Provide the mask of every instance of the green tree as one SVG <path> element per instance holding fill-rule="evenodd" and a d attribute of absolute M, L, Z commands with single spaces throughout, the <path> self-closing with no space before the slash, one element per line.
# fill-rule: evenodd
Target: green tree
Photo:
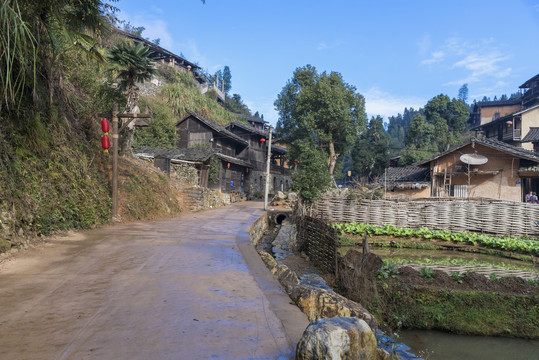
<path fill-rule="evenodd" d="M 231 74 L 229 66 L 225 66 L 223 70 L 222 78 L 224 86 L 224 91 L 228 96 L 228 94 L 231 89 Z"/>
<path fill-rule="evenodd" d="M 238 94 L 233 94 L 232 97 L 226 97 L 225 102 L 227 109 L 234 113 L 246 116 L 251 116 L 251 112 L 249 108 L 244 103 L 240 95 Z"/>
<path fill-rule="evenodd" d="M 438 151 L 446 151 L 449 147 L 460 143 L 463 139 L 463 134 L 466 129 L 466 122 L 469 117 L 469 109 L 465 103 L 461 100 L 451 99 L 446 95 L 442 94 L 431 99 L 425 107 L 425 114 L 428 123 L 435 125 L 436 131 L 434 140 L 438 146 Z"/>
<path fill-rule="evenodd" d="M 468 84 L 466 83 L 467 84 L 463 84 L 459 90 L 458 95 L 458 99 L 461 100 L 465 103 L 467 103 L 468 97 Z"/>
<path fill-rule="evenodd" d="M 0 83 L 2 99 L 0 105 L 20 107 L 23 99 L 36 102 L 47 96 L 51 104 L 55 95 L 62 94 L 61 83 L 62 66 L 59 62 L 63 53 L 72 49 L 84 51 L 98 60 L 102 60 L 95 38 L 106 31 L 109 22 L 105 17 L 118 10 L 108 3 L 98 0 L 5 0 L 0 3 Z"/>
<path fill-rule="evenodd" d="M 321 196 L 321 194 L 329 188 L 332 180 L 327 170 L 327 157 L 325 153 L 317 148 L 313 147 L 308 139 L 298 139 L 289 154 L 292 163 L 297 164 L 297 168 L 292 174 L 292 184 L 293 190 L 297 191 L 300 196 L 309 204 Z"/>
<path fill-rule="evenodd" d="M 382 117 L 372 117 L 367 127 L 366 131 L 362 132 L 352 149 L 352 156 L 353 162 L 352 169 L 363 178 L 371 180 L 374 177 L 383 173 L 385 168 L 389 166 L 389 136 L 385 130 Z"/>
<path fill-rule="evenodd" d="M 296 69 L 292 77 L 283 88 L 274 104 L 280 115 L 276 130 L 279 138 L 284 142 L 294 146 L 298 140 L 308 140 L 312 146 L 317 148 L 325 153 L 327 157 L 327 172 L 332 176 L 339 156 L 348 152 L 360 130 L 364 127 L 366 122 L 365 103 L 363 96 L 356 92 L 356 88 L 344 82 L 340 74 L 335 72 L 318 74 L 315 67 L 308 65 Z"/>
<path fill-rule="evenodd" d="M 400 165 L 410 165 L 413 163 L 432 156 L 438 152 L 438 148 L 436 142 L 434 141 L 436 129 L 434 125 L 427 122 L 424 116 L 420 114 L 416 114 L 411 122 L 409 130 L 406 136 L 406 148 L 403 150 L 401 159 L 399 160 Z"/>
<path fill-rule="evenodd" d="M 107 59 L 111 65 L 111 69 L 119 81 L 119 89 L 127 91 L 127 101 L 125 109 L 125 113 L 141 113 L 138 107 L 139 93 L 139 89 L 136 85 L 137 82 L 141 83 L 150 79 L 156 72 L 155 62 L 149 57 L 152 51 L 141 43 L 134 45 L 128 42 L 123 42 L 112 47 L 107 55 Z M 126 132 L 121 141 L 121 154 L 127 156 L 131 156 L 131 145 L 135 129 L 135 121 L 131 121 L 126 128 Z"/>

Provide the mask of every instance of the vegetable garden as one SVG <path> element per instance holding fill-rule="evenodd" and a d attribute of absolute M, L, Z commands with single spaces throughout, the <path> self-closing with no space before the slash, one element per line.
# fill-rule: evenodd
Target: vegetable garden
<path fill-rule="evenodd" d="M 441 241 L 479 246 L 507 251 L 539 256 L 539 241 L 534 239 L 518 237 L 497 237 L 485 234 L 466 232 L 454 232 L 447 230 L 433 230 L 423 227 L 418 229 L 404 228 L 399 228 L 393 225 L 385 224 L 380 226 L 362 223 L 336 223 L 332 226 L 341 232 L 341 234 L 363 235 L 365 231 L 370 235 L 381 236 L 389 236 L 397 238 L 415 238 L 427 241 Z"/>

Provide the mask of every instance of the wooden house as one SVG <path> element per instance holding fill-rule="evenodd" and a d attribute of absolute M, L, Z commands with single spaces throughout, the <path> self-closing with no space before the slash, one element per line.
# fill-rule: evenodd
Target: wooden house
<path fill-rule="evenodd" d="M 523 201 L 526 193 L 532 191 L 539 193 L 539 154 L 490 138 L 473 139 L 430 158 L 417 162 L 414 166 L 429 168 L 430 178 L 430 197 L 469 198 L 492 198 L 518 202 Z M 467 160 L 471 158 L 480 160 Z"/>
<path fill-rule="evenodd" d="M 168 149 L 144 147 L 133 151 L 137 156 L 154 160 L 157 167 L 167 170 L 167 161 L 171 162 L 171 167 L 179 169 L 179 164 L 188 164 L 195 168 L 198 178 L 195 185 L 218 189 L 225 193 L 233 191 L 255 195 L 263 194 L 265 188 L 267 151 L 269 139 L 269 132 L 263 128 L 234 121 L 230 124 L 226 128 L 196 113 L 189 113 L 176 123 L 176 129 L 179 139 L 176 149 Z M 272 144 L 270 158 L 270 192 L 285 191 L 290 189 L 291 185 L 290 169 L 286 165 L 285 157 L 287 152 L 285 148 Z M 210 178 L 210 173 L 216 162 L 211 159 L 217 159 L 218 167 L 218 180 L 213 183 Z"/>
<path fill-rule="evenodd" d="M 534 149 L 533 143 L 537 142 L 534 137 L 531 138 L 527 136 L 531 129 L 539 127 L 539 74 L 524 83 L 520 88 L 523 92 L 522 96 L 501 101 L 480 102 L 475 104 L 472 112 L 470 116 L 470 121 L 477 134 L 487 138 L 491 138 L 530 150 Z"/>
<path fill-rule="evenodd" d="M 235 191 L 244 192 L 244 187 L 245 176 L 249 171 L 251 164 L 244 160 L 247 156 L 249 142 L 243 139 L 221 126 L 195 113 L 190 113 L 182 118 L 176 123 L 177 133 L 179 136 L 178 149 L 195 148 L 209 148 L 216 151 L 215 156 L 219 158 L 219 183 L 214 186 L 225 192 Z"/>
<path fill-rule="evenodd" d="M 267 162 L 267 143 L 269 140 L 269 131 L 263 128 L 265 122 L 260 122 L 251 121 L 249 125 L 235 121 L 231 122 L 227 127 L 228 130 L 249 142 L 249 147 L 247 151 L 240 154 L 240 158 L 251 165 L 250 173 L 248 174 L 246 182 L 248 188 L 246 192 L 251 193 L 264 191 Z M 273 192 L 290 190 L 291 185 L 290 170 L 286 162 L 286 156 L 287 152 L 286 148 L 273 144 L 272 143 L 270 157 L 270 191 Z M 257 117 L 251 117 L 254 118 L 261 119 Z"/>

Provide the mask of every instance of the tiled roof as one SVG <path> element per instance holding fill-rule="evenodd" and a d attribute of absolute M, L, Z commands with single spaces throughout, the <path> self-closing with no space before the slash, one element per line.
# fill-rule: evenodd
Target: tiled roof
<path fill-rule="evenodd" d="M 533 80 L 539 80 L 539 74 L 538 74 L 528 80 L 522 84 L 519 88 L 529 88 Z"/>
<path fill-rule="evenodd" d="M 169 56 L 182 63 L 186 66 L 189 65 L 194 70 L 202 69 L 201 67 L 163 48 L 157 45 L 152 42 L 133 34 L 122 30 L 115 27 L 113 27 L 113 31 L 118 33 L 125 37 L 129 38 L 135 41 L 143 44 L 152 50 L 154 53 Z"/>
<path fill-rule="evenodd" d="M 235 126 L 245 130 L 264 137 L 268 137 L 270 133 L 266 130 L 258 129 L 252 126 L 236 121 L 233 120 L 226 128 L 230 130 L 231 128 Z"/>
<path fill-rule="evenodd" d="M 482 107 L 501 106 L 505 106 L 516 105 L 521 103 L 522 99 L 521 97 L 516 97 L 518 98 L 513 98 L 505 100 L 490 101 L 486 101 L 478 102 L 475 105 L 478 107 Z"/>
<path fill-rule="evenodd" d="M 181 123 L 187 119 L 192 116 L 194 117 L 215 131 L 247 147 L 249 142 L 241 138 L 235 134 L 231 132 L 222 126 L 215 123 L 194 112 L 191 112 L 185 116 L 176 123 L 176 127 Z"/>
<path fill-rule="evenodd" d="M 272 144 L 272 151 L 274 150 L 279 152 L 286 153 L 289 151 L 285 148 L 277 145 Z"/>
<path fill-rule="evenodd" d="M 267 122 L 263 119 L 257 116 L 250 116 L 246 117 L 246 119 L 250 124 L 252 122 L 260 124 L 266 124 Z"/>
<path fill-rule="evenodd" d="M 212 156 L 218 153 L 218 149 L 206 148 L 187 148 L 183 149 L 173 148 L 158 148 L 150 147 L 144 146 L 146 147 L 141 147 L 133 151 L 135 155 L 154 157 L 157 156 L 161 156 L 175 160 L 179 160 L 197 162 L 203 162 L 207 160 Z"/>
<path fill-rule="evenodd" d="M 526 135 L 521 141 L 522 142 L 538 142 L 539 140 L 539 127 L 531 127 L 529 131 Z"/>
<path fill-rule="evenodd" d="M 228 162 L 242 166 L 252 168 L 252 165 L 241 159 L 219 153 L 216 156 L 221 159 Z"/>
<path fill-rule="evenodd" d="M 520 158 L 529 160 L 534 161 L 539 163 L 539 154 L 525 149 L 508 144 L 492 138 L 483 138 L 481 139 L 473 138 L 468 141 L 462 144 L 456 146 L 444 152 L 438 154 L 430 158 L 417 162 L 412 165 L 416 166 L 420 166 L 428 164 L 432 161 L 444 156 L 468 145 L 474 142 L 485 146 L 514 156 Z"/>
<path fill-rule="evenodd" d="M 391 167 L 387 168 L 385 174 L 381 175 L 376 180 L 383 183 L 384 181 L 391 182 L 423 182 L 428 181 L 430 171 L 428 168 L 424 168 L 413 166 L 408 166 L 404 167 Z"/>

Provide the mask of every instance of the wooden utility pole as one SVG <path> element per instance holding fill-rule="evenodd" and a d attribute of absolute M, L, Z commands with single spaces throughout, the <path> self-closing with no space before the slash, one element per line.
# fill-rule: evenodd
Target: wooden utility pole
<path fill-rule="evenodd" d="M 270 179 L 270 165 L 271 151 L 272 133 L 273 128 L 270 124 L 269 131 L 269 137 L 267 154 L 266 175 L 265 191 L 264 202 L 264 210 L 267 210 L 268 206 L 269 183 Z"/>
<path fill-rule="evenodd" d="M 112 139 L 112 151 L 113 155 L 112 166 L 112 221 L 117 220 L 119 215 L 118 210 L 118 159 L 119 137 L 119 133 L 133 121 L 139 118 L 146 118 L 151 119 L 152 115 L 147 108 L 146 114 L 127 113 L 119 114 L 118 111 L 118 105 L 114 103 L 112 113 L 98 114 L 98 116 L 112 119 L 112 131 L 111 135 Z M 130 119 L 124 123 L 120 129 L 118 129 L 119 118 Z"/>
<path fill-rule="evenodd" d="M 118 105 L 114 103 L 112 114 L 112 144 L 113 150 L 112 187 L 112 221 L 116 220 L 118 216 L 118 149 L 119 143 L 118 120 Z"/>

